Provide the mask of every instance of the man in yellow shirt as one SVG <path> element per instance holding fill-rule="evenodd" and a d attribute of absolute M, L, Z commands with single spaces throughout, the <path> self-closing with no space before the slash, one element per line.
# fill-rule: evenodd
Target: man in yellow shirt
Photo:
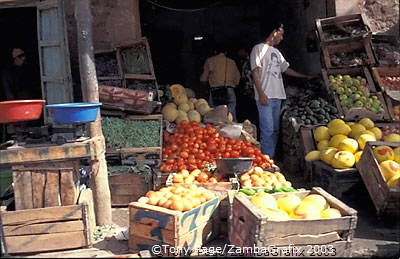
<path fill-rule="evenodd" d="M 210 102 L 214 105 L 227 105 L 229 110 L 232 114 L 234 121 L 236 121 L 236 98 L 234 88 L 239 84 L 240 78 L 240 74 L 235 62 L 231 59 L 227 57 L 225 52 L 223 48 L 219 47 L 215 50 L 215 55 L 207 59 L 204 64 L 203 72 L 200 77 L 200 81 L 205 84 L 208 83 L 210 87 Z"/>

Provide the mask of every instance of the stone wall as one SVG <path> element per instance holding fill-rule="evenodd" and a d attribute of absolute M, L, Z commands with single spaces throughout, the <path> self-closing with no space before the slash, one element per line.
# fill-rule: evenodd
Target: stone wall
<path fill-rule="evenodd" d="M 338 16 L 351 14 L 358 13 L 362 13 L 365 15 L 368 24 L 373 32 L 399 36 L 399 0 L 336 0 L 336 15 Z"/>

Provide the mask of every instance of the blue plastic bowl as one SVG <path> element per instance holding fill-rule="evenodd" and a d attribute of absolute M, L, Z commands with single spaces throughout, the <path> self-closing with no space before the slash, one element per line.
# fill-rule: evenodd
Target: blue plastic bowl
<path fill-rule="evenodd" d="M 56 104 L 46 105 L 55 122 L 60 124 L 79 123 L 90 122 L 95 121 L 100 107 L 103 103 L 86 103 L 72 103 Z"/>

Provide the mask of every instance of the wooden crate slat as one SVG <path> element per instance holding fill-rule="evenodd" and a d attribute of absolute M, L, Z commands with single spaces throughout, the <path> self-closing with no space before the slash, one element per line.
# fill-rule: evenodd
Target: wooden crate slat
<path fill-rule="evenodd" d="M 394 103 L 398 102 L 394 100 L 389 96 L 385 93 L 384 92 L 384 96 L 388 111 L 389 114 L 392 121 L 396 122 L 400 122 L 400 120 L 399 120 L 395 118 L 394 107 L 395 106 Z M 399 105 L 400 105 L 400 103 L 396 104 Z"/>
<path fill-rule="evenodd" d="M 41 171 L 35 171 L 33 172 L 32 173 L 32 190 L 33 204 L 33 208 L 43 208 L 44 206 L 44 194 L 46 177 L 45 173 Z"/>
<path fill-rule="evenodd" d="M 373 202 L 378 214 L 387 213 L 387 209 L 397 208 L 397 212 L 399 212 L 400 204 L 400 190 L 396 188 L 389 188 L 384 178 L 382 173 L 378 162 L 373 153 L 373 147 L 376 146 L 386 145 L 394 148 L 396 147 L 400 147 L 400 143 L 390 142 L 383 142 L 380 141 L 376 142 L 367 142 L 367 143 L 359 162 L 355 165 L 358 169 Z"/>
<path fill-rule="evenodd" d="M 83 231 L 77 231 L 75 232 L 60 233 L 50 234 L 30 235 L 24 236 L 17 236 L 5 237 L 5 240 L 9 254 L 40 252 L 56 250 L 60 250 L 83 247 L 87 245 L 86 243 L 85 236 Z"/>
<path fill-rule="evenodd" d="M 60 178 L 59 171 L 47 171 L 46 175 L 45 194 L 44 202 L 45 207 L 49 207 L 58 206 L 60 205 L 60 188 L 59 184 Z"/>
<path fill-rule="evenodd" d="M 82 219 L 82 213 L 80 205 L 72 205 L 70 206 L 54 207 L 34 209 L 28 210 L 21 210 L 9 212 L 1 212 L 3 226 L 15 225 L 22 224 L 28 222 L 33 222 L 38 223 L 43 222 L 52 222 L 64 220 L 75 220 Z"/>
<path fill-rule="evenodd" d="M 41 234 L 61 233 L 68 232 L 83 231 L 84 227 L 83 222 L 78 220 L 74 221 L 60 222 L 48 223 L 44 223 L 28 225 L 24 225 L 23 227 L 19 226 L 4 226 L 4 232 L 6 236 L 34 235 Z"/>
<path fill-rule="evenodd" d="M 15 195 L 15 204 L 16 210 L 25 209 L 29 209 L 33 208 L 32 192 L 32 188 L 31 171 L 21 171 L 15 172 L 14 170 L 13 175 L 13 186 Z"/>
<path fill-rule="evenodd" d="M 76 198 L 77 196 L 74 181 L 73 174 L 73 170 L 60 170 L 60 194 L 61 204 L 62 206 L 71 205 L 75 204 Z"/>
<path fill-rule="evenodd" d="M 275 237 L 277 238 L 272 237 L 266 240 L 267 243 L 272 245 L 279 246 L 283 246 L 288 244 L 299 245 L 306 245 L 323 244 L 327 244 L 341 239 L 337 232 L 329 232 L 331 233 L 327 233 L 316 235 L 299 235 L 299 234 L 282 237 Z"/>

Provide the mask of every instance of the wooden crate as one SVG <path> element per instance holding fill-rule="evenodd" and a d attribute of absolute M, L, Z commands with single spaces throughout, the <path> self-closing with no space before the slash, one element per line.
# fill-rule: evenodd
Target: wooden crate
<path fill-rule="evenodd" d="M 307 180 L 314 186 L 319 186 L 325 189 L 330 193 L 337 197 L 337 198 L 341 198 L 343 193 L 347 191 L 361 181 L 356 168 L 342 169 L 336 169 L 322 161 L 312 161 L 310 162 L 306 162 L 306 173 L 304 177 Z M 304 148 L 304 156 L 309 152 L 317 149 L 316 142 L 314 138 L 313 133 L 317 126 L 311 128 L 301 128 L 301 135 L 302 141 Z"/>
<path fill-rule="evenodd" d="M 398 59 L 394 59 L 386 56 L 386 51 L 391 50 L 389 51 L 393 51 L 395 50 L 400 53 L 400 41 L 393 35 L 380 35 L 374 34 L 376 35 L 372 35 L 372 46 L 375 57 L 376 60 L 379 65 L 386 66 L 400 66 L 399 61 Z"/>
<path fill-rule="evenodd" d="M 333 69 L 322 69 L 322 75 L 324 80 L 324 84 L 328 93 L 330 97 L 335 103 L 338 110 L 339 115 L 347 121 L 352 121 L 361 119 L 367 117 L 374 121 L 390 120 L 389 111 L 382 93 L 377 91 L 373 80 L 371 75 L 369 71 L 366 67 L 359 67 L 355 68 Z M 353 108 L 346 110 L 341 106 L 339 98 L 332 88 L 329 81 L 329 76 L 331 75 L 335 76 L 340 75 L 361 76 L 367 80 L 368 91 L 373 95 L 377 96 L 382 104 L 384 111 L 379 114 L 374 113 L 364 108 Z"/>
<path fill-rule="evenodd" d="M 373 67 L 372 69 L 372 73 L 375 81 L 382 91 L 387 92 L 388 89 L 385 86 L 384 81 L 383 83 L 382 77 L 391 76 L 395 76 L 399 77 L 400 75 L 400 66 L 398 67 L 390 67 L 386 66 L 384 67 Z"/>
<path fill-rule="evenodd" d="M 153 100 L 157 98 L 153 92 L 139 90 L 135 90 L 104 85 L 99 85 L 99 98 L 102 103 L 102 109 L 108 109 L 115 110 L 124 111 L 132 113 L 149 114 L 153 113 L 157 108 L 161 107 L 161 102 Z"/>
<path fill-rule="evenodd" d="M 364 38 L 371 39 L 372 34 L 370 28 L 366 25 L 364 16 L 360 14 L 350 14 L 352 15 L 339 16 L 320 19 L 316 19 L 316 26 L 319 39 L 320 39 L 321 45 L 325 45 L 339 43 L 343 43 L 352 42 L 360 40 Z M 357 26 L 366 30 L 366 32 L 358 36 L 354 36 L 344 37 L 340 39 L 328 39 L 324 33 L 331 32 L 341 31 L 341 26 L 349 26 L 347 25 L 353 26 Z"/>
<path fill-rule="evenodd" d="M 304 220 L 271 221 L 262 213 L 260 209 L 253 205 L 248 198 L 239 194 L 235 195 L 231 211 L 232 215 L 229 230 L 229 240 L 231 245 L 242 247 L 261 247 L 286 248 L 290 245 L 304 250 L 304 256 L 312 256 L 310 246 L 325 245 L 328 250 L 326 254 L 323 253 L 322 256 L 345 256 L 347 257 L 351 255 L 351 245 L 357 222 L 357 211 L 349 207 L 322 189 L 315 186 L 311 191 L 295 192 L 301 199 L 310 194 L 318 194 L 323 196 L 328 202 L 331 207 L 339 210 L 342 214 L 342 218 L 330 219 Z M 276 198 L 285 194 L 272 194 Z M 277 255 L 283 256 L 282 253 Z M 335 253 L 332 252 L 335 248 Z"/>
<path fill-rule="evenodd" d="M 329 69 L 334 68 L 344 68 L 362 66 L 374 65 L 376 62 L 372 49 L 372 47 L 369 39 L 363 39 L 360 41 L 348 43 L 342 43 L 331 45 L 322 46 L 322 53 L 321 51 L 322 59 L 322 66 Z M 361 65 L 356 65 L 352 66 L 348 65 L 342 65 L 334 66 L 331 62 L 331 55 L 341 52 L 346 53 L 358 52 L 359 51 L 363 52 L 367 55 L 367 60 Z"/>
<path fill-rule="evenodd" d="M 131 120 L 158 120 L 160 125 L 160 135 L 159 146 L 153 147 L 131 148 L 118 148 L 120 149 L 108 148 L 106 150 L 106 156 L 114 156 L 118 155 L 123 159 L 130 157 L 135 157 L 142 160 L 149 159 L 161 159 L 162 157 L 163 130 L 163 118 L 162 114 L 142 115 L 126 115 L 122 119 Z"/>
<path fill-rule="evenodd" d="M 366 146 L 361 157 L 359 161 L 356 165 L 368 191 L 376 209 L 378 215 L 385 214 L 400 213 L 400 189 L 396 188 L 389 188 L 384 178 L 380 168 L 378 162 L 373 153 L 373 148 L 377 146 L 384 145 L 392 147 L 400 147 L 400 143 L 390 142 L 367 142 Z"/>
<path fill-rule="evenodd" d="M 86 204 L 76 205 L 14 211 L 10 211 L 0 212 L 2 227 L 4 234 L 6 254 L 22 254 L 43 252 L 81 248 L 91 246 L 91 241 L 88 220 L 88 209 Z"/>
<path fill-rule="evenodd" d="M 367 67 L 363 66 L 363 67 L 340 68 L 323 69 L 321 70 L 323 79 L 324 81 L 324 86 L 325 86 L 328 93 L 328 95 L 332 96 L 333 94 L 334 89 L 332 88 L 329 80 L 329 76 L 345 75 L 349 75 L 352 77 L 360 76 L 366 79 L 369 92 L 375 93 L 377 90 L 372 76 L 370 72 Z"/>
<path fill-rule="evenodd" d="M 159 168 L 153 168 L 153 188 L 154 190 L 158 190 L 162 187 L 166 186 L 166 183 L 168 178 L 170 174 L 171 173 L 165 173 L 160 171 Z"/>
<path fill-rule="evenodd" d="M 356 168 L 340 169 L 336 169 L 322 161 L 313 161 L 312 178 L 312 182 L 313 186 L 317 186 L 322 187 L 338 199 L 342 199 L 345 193 L 349 191 L 359 183 L 361 182 L 361 179 L 357 169 Z"/>
<path fill-rule="evenodd" d="M 96 68 L 96 73 L 99 80 L 105 80 L 122 79 L 122 69 L 120 59 L 119 59 L 117 54 L 118 54 L 116 49 L 111 49 L 109 50 L 96 50 L 94 53 L 95 62 Z M 101 64 L 103 64 L 107 62 L 108 59 L 108 66 L 110 67 L 114 67 L 115 73 L 110 73 L 106 71 L 102 71 L 101 68 L 102 70 Z M 110 60 L 114 60 L 114 62 L 110 62 Z"/>
<path fill-rule="evenodd" d="M 205 242 L 209 241 L 209 238 L 212 234 L 212 227 L 209 221 L 215 212 L 221 200 L 217 197 L 187 212 L 181 212 L 141 203 L 136 202 L 130 203 L 129 208 L 130 217 L 129 228 L 129 248 L 134 251 L 149 250 L 155 245 L 168 245 L 174 247 L 186 247 L 189 249 L 199 248 Z"/>
<path fill-rule="evenodd" d="M 51 162 L 30 164 L 28 165 L 18 165 L 12 167 L 13 173 L 13 179 L 16 210 L 20 210 L 36 208 L 40 208 L 58 206 L 75 205 L 78 197 L 78 191 L 74 185 L 79 177 L 79 160 L 77 161 Z"/>
<path fill-rule="evenodd" d="M 111 196 L 111 202 L 112 206 L 122 206 L 126 207 L 132 202 L 137 201 L 140 197 L 144 196 L 147 192 L 153 189 L 152 174 L 150 171 L 148 178 L 144 175 L 137 174 L 125 172 L 125 173 L 112 174 L 108 176 Z"/>
<path fill-rule="evenodd" d="M 393 99 L 389 96 L 386 94 L 384 94 L 384 97 L 387 105 L 388 111 L 388 112 L 390 115 L 391 120 L 396 122 L 400 122 L 400 120 L 399 120 L 395 118 L 394 107 L 396 106 L 400 106 L 400 102 Z"/>

